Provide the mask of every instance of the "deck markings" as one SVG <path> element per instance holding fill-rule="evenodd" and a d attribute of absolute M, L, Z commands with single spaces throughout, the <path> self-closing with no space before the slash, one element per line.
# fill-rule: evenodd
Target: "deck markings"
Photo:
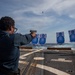
<path fill-rule="evenodd" d="M 63 62 L 72 62 L 72 60 L 67 60 L 64 58 L 60 58 L 56 59 L 51 59 L 51 61 Z"/>
<path fill-rule="evenodd" d="M 39 64 L 37 64 L 37 66 L 35 67 L 37 67 L 44 70 L 51 72 L 57 75 L 70 75 L 70 74 L 65 72 L 52 67 Z"/>
<path fill-rule="evenodd" d="M 34 57 L 34 60 L 44 60 L 46 58 L 42 57 Z"/>
<path fill-rule="evenodd" d="M 26 56 L 28 56 L 34 53 L 39 52 L 44 49 L 39 49 L 37 50 L 36 50 L 32 52 L 27 53 L 20 56 L 20 59 L 26 59 Z"/>

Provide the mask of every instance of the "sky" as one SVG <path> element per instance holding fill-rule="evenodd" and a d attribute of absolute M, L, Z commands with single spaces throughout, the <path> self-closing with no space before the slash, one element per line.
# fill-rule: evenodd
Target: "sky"
<path fill-rule="evenodd" d="M 56 43 L 56 33 L 59 32 L 64 32 L 65 42 L 65 43 L 69 43 L 69 36 L 68 31 L 71 30 L 75 29 L 75 0 L 0 0 L 0 18 L 4 16 L 9 16 L 13 18 L 15 20 L 15 24 L 18 29 L 18 31 L 16 32 L 24 34 L 30 33 L 29 32 L 31 29 L 36 30 L 37 30 L 37 34 L 43 34 L 41 33 L 47 34 L 47 41 L 45 42 L 50 43 Z"/>

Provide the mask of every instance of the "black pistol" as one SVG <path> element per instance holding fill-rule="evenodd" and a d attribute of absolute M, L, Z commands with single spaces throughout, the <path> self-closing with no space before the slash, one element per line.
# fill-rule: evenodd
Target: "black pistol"
<path fill-rule="evenodd" d="M 35 32 L 37 32 L 37 30 L 30 30 L 30 32 L 31 34 Z"/>

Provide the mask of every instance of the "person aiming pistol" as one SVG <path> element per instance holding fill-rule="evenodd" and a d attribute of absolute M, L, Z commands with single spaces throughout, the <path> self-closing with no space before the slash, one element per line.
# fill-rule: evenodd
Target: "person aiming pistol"
<path fill-rule="evenodd" d="M 15 22 L 11 17 L 7 16 L 3 17 L 0 19 L 0 75 L 20 75 L 20 69 L 18 69 L 18 65 L 20 53 L 19 46 L 28 44 L 29 43 L 33 40 L 32 39 L 36 37 L 36 32 L 34 31 L 30 31 L 30 34 L 23 35 L 19 33 L 15 33 L 17 29 L 15 26 Z"/>

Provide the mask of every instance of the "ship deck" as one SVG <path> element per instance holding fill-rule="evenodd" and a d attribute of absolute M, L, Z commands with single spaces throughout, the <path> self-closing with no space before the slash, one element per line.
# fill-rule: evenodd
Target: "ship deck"
<path fill-rule="evenodd" d="M 48 50 L 44 49 L 46 50 L 42 49 L 21 49 L 20 52 L 20 54 L 19 67 L 21 71 L 21 75 L 75 75 L 75 51 L 73 50 L 74 51 L 70 50 L 64 50 L 66 49 L 62 50 L 55 50 L 51 49 L 53 50 L 50 50 L 46 49 Z"/>

